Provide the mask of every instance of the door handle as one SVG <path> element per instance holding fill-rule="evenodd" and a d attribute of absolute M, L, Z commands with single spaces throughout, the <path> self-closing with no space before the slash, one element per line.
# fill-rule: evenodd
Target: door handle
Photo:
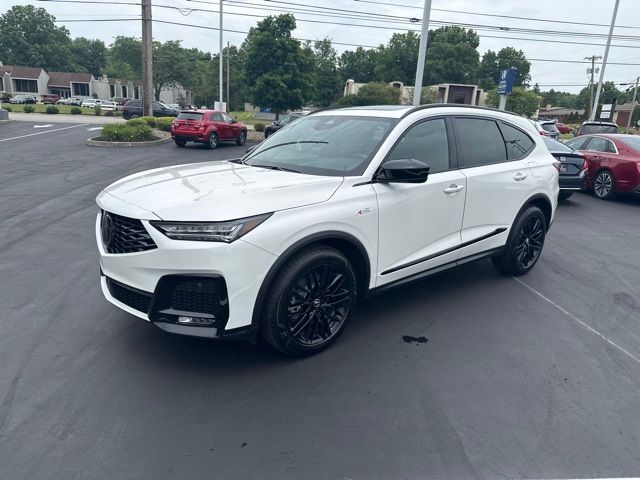
<path fill-rule="evenodd" d="M 464 187 L 465 186 L 460 186 L 453 184 L 443 190 L 444 193 L 449 195 L 457 193 L 461 191 Z"/>
<path fill-rule="evenodd" d="M 519 182 L 524 180 L 527 178 L 527 174 L 523 174 L 522 172 L 519 172 L 514 175 L 514 180 Z"/>

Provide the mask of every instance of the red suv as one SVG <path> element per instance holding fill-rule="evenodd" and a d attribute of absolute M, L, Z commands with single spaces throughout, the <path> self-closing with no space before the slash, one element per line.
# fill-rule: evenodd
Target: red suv
<path fill-rule="evenodd" d="M 232 141 L 241 146 L 245 144 L 247 136 L 247 128 L 242 122 L 238 122 L 225 112 L 212 110 L 194 110 L 192 111 L 181 111 L 172 124 L 171 133 L 173 139 L 177 146 L 184 147 L 188 141 L 204 143 L 211 149 L 216 148 L 220 142 Z"/>

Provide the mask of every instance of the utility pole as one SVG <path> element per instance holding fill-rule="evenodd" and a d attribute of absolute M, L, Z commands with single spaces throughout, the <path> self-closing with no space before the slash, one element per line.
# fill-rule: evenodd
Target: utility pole
<path fill-rule="evenodd" d="M 595 112 L 596 112 L 599 99 L 601 93 L 604 76 L 611 42 L 619 5 L 620 0 L 616 0 L 613 13 L 608 36 L 604 54 L 602 67 L 600 73 L 599 81 L 592 109 L 591 108 L 590 120 L 593 121 L 595 117 Z"/>
<path fill-rule="evenodd" d="M 638 76 L 635 85 L 633 98 L 631 107 L 627 124 L 627 132 L 628 134 L 631 126 L 631 125 L 636 101 L 638 88 L 640 81 L 640 76 Z"/>
<path fill-rule="evenodd" d="M 229 80 L 230 76 L 229 63 L 229 52 L 230 44 L 228 40 L 227 45 L 226 66 L 227 71 L 226 80 L 226 90 L 227 108 L 228 106 L 227 111 L 230 111 L 230 107 Z"/>
<path fill-rule="evenodd" d="M 587 68 L 587 73 L 590 74 L 590 81 L 589 85 L 590 91 L 590 97 L 588 109 L 588 118 L 591 118 L 591 110 L 593 103 L 593 99 L 594 73 L 598 73 L 599 69 L 595 69 L 595 61 L 603 58 L 600 56 L 593 55 L 590 57 L 585 57 L 585 60 L 591 61 L 591 68 Z"/>
<path fill-rule="evenodd" d="M 218 109 L 226 111 L 226 109 L 223 103 L 223 0 L 219 0 L 219 61 L 219 102 Z"/>
<path fill-rule="evenodd" d="M 423 81 L 423 76 L 426 52 L 429 25 L 432 0 L 425 0 L 422 21 L 420 43 L 416 74 L 413 97 L 413 105 L 416 106 L 420 105 L 420 101 Z"/>
<path fill-rule="evenodd" d="M 142 97 L 143 113 L 146 116 L 153 116 L 153 101 L 154 103 L 152 53 L 153 49 L 152 38 L 152 19 L 151 0 L 141 0 L 142 10 L 142 81 L 143 93 Z"/>

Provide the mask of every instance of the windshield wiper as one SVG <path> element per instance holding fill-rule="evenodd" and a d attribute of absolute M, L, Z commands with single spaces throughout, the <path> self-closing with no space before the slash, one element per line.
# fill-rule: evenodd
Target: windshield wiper
<path fill-rule="evenodd" d="M 299 140 L 301 141 L 296 141 L 280 143 L 280 144 L 273 145 L 264 149 L 259 152 L 260 154 L 267 151 L 272 149 L 275 148 L 283 146 L 301 144 L 326 144 L 330 143 L 328 141 L 310 140 Z"/>
<path fill-rule="evenodd" d="M 302 172 L 293 169 L 272 165 L 249 164 L 245 165 L 247 165 L 259 168 L 264 168 L 281 171 L 285 172 L 300 173 Z"/>

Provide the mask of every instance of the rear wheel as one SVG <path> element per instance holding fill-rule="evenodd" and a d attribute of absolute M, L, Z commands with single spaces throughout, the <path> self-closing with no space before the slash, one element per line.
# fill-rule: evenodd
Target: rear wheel
<path fill-rule="evenodd" d="M 218 145 L 218 137 L 217 133 L 213 132 L 209 135 L 207 142 L 207 147 L 211 149 L 215 149 Z"/>
<path fill-rule="evenodd" d="M 243 130 L 239 132 L 237 137 L 236 139 L 236 143 L 238 146 L 242 146 L 245 145 L 247 136 L 247 132 Z"/>
<path fill-rule="evenodd" d="M 139 118 L 139 115 L 135 113 L 134 113 L 130 115 L 131 120 L 132 119 Z"/>
<path fill-rule="evenodd" d="M 568 191 L 561 191 L 559 194 L 559 200 L 562 201 L 566 200 L 572 196 L 574 192 Z"/>
<path fill-rule="evenodd" d="M 184 147 L 186 145 L 187 141 L 183 139 L 174 139 L 175 144 L 179 147 Z"/>
<path fill-rule="evenodd" d="M 324 350 L 335 341 L 342 332 L 354 307 L 357 293 L 356 275 L 348 259 L 340 252 L 330 247 L 316 246 L 307 249 L 293 256 L 278 274 L 274 283 L 269 292 L 264 306 L 261 327 L 261 335 L 273 347 L 288 355 L 295 356 L 308 356 Z"/>
<path fill-rule="evenodd" d="M 615 183 L 614 179 L 613 174 L 605 170 L 601 170 L 597 175 L 594 181 L 594 193 L 597 198 L 606 200 L 610 199 L 614 196 L 615 192 Z"/>
<path fill-rule="evenodd" d="M 512 228 L 503 253 L 496 257 L 492 257 L 492 261 L 495 267 L 501 272 L 516 276 L 524 274 L 531 270 L 538 260 L 542 251 L 546 234 L 546 220 L 542 211 L 537 206 L 530 206 L 523 211 L 516 220 Z"/>

